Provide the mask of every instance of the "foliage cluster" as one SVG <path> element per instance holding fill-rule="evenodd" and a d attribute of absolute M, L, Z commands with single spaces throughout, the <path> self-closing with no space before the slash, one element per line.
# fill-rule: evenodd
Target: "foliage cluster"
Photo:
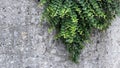
<path fill-rule="evenodd" d="M 115 16 L 118 12 L 120 1 L 120 0 L 41 0 L 40 4 L 44 5 L 44 7 L 43 18 L 44 16 L 49 23 L 50 23 L 51 27 L 54 27 L 57 31 L 57 38 L 62 40 L 65 44 L 66 48 L 70 54 L 70 59 L 75 62 L 77 62 L 79 55 L 81 51 L 84 47 L 84 43 L 90 38 L 92 30 L 95 29 L 101 30 L 105 30 L 111 23 L 110 23 L 111 21 Z"/>

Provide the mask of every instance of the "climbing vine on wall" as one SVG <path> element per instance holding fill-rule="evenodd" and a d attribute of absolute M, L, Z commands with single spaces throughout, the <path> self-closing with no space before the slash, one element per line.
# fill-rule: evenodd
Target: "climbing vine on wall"
<path fill-rule="evenodd" d="M 111 20 L 115 17 L 118 12 L 120 1 L 120 0 L 41 0 L 40 3 L 42 5 L 44 5 L 43 19 L 44 18 L 48 21 L 51 26 L 57 30 L 57 38 L 62 40 L 63 41 L 65 45 L 67 50 L 68 50 L 70 57 L 71 60 L 75 62 L 77 62 L 79 55 L 81 51 L 84 47 L 84 43 L 90 38 L 92 30 L 94 29 L 101 30 L 105 30 L 111 24 Z"/>

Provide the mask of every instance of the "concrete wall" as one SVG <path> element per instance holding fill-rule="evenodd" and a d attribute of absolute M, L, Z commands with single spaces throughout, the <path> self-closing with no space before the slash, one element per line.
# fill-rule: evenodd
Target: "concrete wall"
<path fill-rule="evenodd" d="M 120 68 L 120 18 L 118 17 L 115 19 L 110 27 L 106 32 L 102 33 L 95 32 L 93 35 L 92 39 L 91 37 L 92 42 L 86 45 L 86 48 L 85 48 L 80 56 L 80 60 L 79 58 L 80 63 L 79 64 L 75 64 L 68 60 L 68 54 L 65 49 L 63 44 L 54 40 L 53 41 L 54 32 L 49 34 L 47 31 L 48 30 L 48 26 L 43 22 L 44 23 L 40 23 L 40 17 L 42 12 L 42 8 L 37 6 L 38 4 L 34 1 L 36 0 L 0 0 L 0 68 Z"/>

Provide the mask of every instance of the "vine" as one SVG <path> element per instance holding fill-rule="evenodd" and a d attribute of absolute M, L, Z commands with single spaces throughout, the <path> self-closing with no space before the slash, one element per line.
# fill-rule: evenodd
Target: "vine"
<path fill-rule="evenodd" d="M 44 5 L 43 19 L 44 18 L 48 21 L 52 28 L 55 28 L 57 31 L 57 39 L 61 39 L 65 45 L 67 50 L 68 50 L 70 57 L 71 60 L 75 62 L 77 62 L 79 55 L 81 51 L 84 47 L 84 43 L 86 43 L 89 39 L 91 35 L 91 33 L 93 29 L 104 30 L 111 24 L 111 20 L 117 15 L 119 7 L 120 1 L 120 0 L 41 0 L 40 3 L 42 5 Z"/>

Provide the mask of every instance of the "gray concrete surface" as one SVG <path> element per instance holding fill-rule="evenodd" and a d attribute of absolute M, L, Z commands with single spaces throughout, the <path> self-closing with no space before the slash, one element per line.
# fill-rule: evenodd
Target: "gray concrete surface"
<path fill-rule="evenodd" d="M 38 7 L 37 5 L 39 5 L 34 1 L 36 0 L 0 0 L 0 68 L 120 68 L 120 18 L 117 17 L 113 22 L 109 29 L 106 32 L 102 33 L 95 32 L 93 33 L 93 37 L 91 38 L 92 42 L 86 45 L 86 48 L 85 48 L 80 56 L 79 63 L 77 64 L 72 63 L 69 59 L 68 61 L 68 54 L 65 49 L 63 44 L 59 41 L 55 41 L 53 38 L 55 34 L 55 32 L 49 33 L 47 32 L 48 28 L 48 25 L 45 23 L 44 22 L 40 23 L 40 17 L 42 13 L 42 7 Z"/>

